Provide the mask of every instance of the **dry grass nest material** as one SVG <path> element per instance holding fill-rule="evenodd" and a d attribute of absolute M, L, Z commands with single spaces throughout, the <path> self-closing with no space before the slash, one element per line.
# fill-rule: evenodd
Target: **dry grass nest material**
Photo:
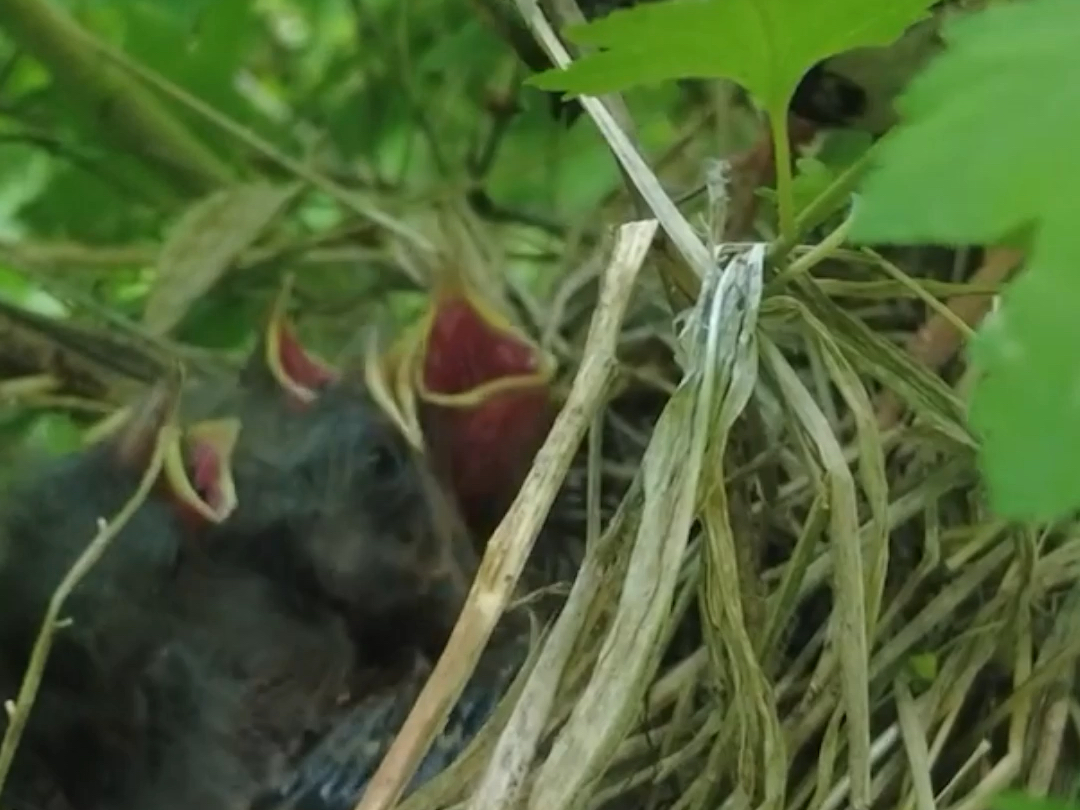
<path fill-rule="evenodd" d="M 938 273 L 906 274 L 902 254 L 872 281 L 866 271 L 887 261 L 873 253 L 835 251 L 828 262 L 777 285 L 760 246 L 732 246 L 703 281 L 698 300 L 674 319 L 660 282 L 665 256 L 650 222 L 625 225 L 613 241 L 569 250 L 544 307 L 510 282 L 530 332 L 559 358 L 568 402 L 509 517 L 495 534 L 481 583 L 461 625 L 479 655 L 495 602 L 503 607 L 520 594 L 500 591 L 500 576 L 527 552 L 542 523 L 584 545 L 584 556 L 568 597 L 509 696 L 461 760 L 404 802 L 410 810 L 455 804 L 476 808 L 659 807 L 686 810 L 719 806 L 835 810 L 843 805 L 980 808 L 1009 783 L 1038 792 L 1071 790 L 1080 713 L 1073 684 L 1080 612 L 1076 580 L 1080 543 L 1068 525 L 1037 529 L 998 521 L 985 508 L 961 398 L 945 379 L 916 362 L 897 344 L 918 326 L 911 304 L 940 293 Z M 886 392 L 903 406 L 907 418 L 885 425 L 878 405 Z M 466 677 L 476 662 L 451 644 L 455 677 Z M 470 267 L 493 267 L 496 258 L 466 257 Z M 432 690 L 458 688 L 435 674 Z"/>
<path fill-rule="evenodd" d="M 632 300 L 618 330 L 616 382 L 592 411 L 564 415 L 590 431 L 564 481 L 549 524 L 587 539 L 585 556 L 568 600 L 517 685 L 462 761 L 406 801 L 405 807 L 635 807 L 691 808 L 754 806 L 832 810 L 841 806 L 984 807 L 999 789 L 1016 784 L 1038 793 L 1072 789 L 1078 709 L 1072 686 L 1080 612 L 1074 570 L 1080 546 L 1067 527 L 1039 530 L 998 521 L 985 507 L 961 400 L 950 385 L 907 355 L 895 339 L 917 328 L 910 304 L 943 282 L 934 270 L 923 282 L 899 269 L 908 253 L 888 265 L 894 281 L 865 280 L 878 254 L 840 252 L 814 276 L 802 275 L 780 289 L 753 281 L 764 255 L 744 246 L 723 258 L 692 309 L 673 321 L 656 273 L 661 251 L 650 250 L 641 273 L 604 274 L 605 244 L 555 286 L 551 307 L 531 325 L 572 372 L 589 365 L 596 335 L 586 336 L 592 313 L 604 310 L 604 284 L 633 283 Z M 512 517 L 497 531 L 498 556 L 530 541 L 528 525 Z M 906 420 L 884 419 L 880 404 L 886 395 L 903 404 Z M 524 510 L 543 488 L 537 474 L 516 506 Z M 532 471 L 552 464 L 551 441 Z M 577 506 L 575 530 L 563 520 Z"/>

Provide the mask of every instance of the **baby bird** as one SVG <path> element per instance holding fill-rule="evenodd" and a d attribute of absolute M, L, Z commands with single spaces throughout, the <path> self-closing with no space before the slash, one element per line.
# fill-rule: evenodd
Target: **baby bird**
<path fill-rule="evenodd" d="M 282 295 L 274 308 L 261 341 L 235 387 L 198 402 L 196 396 L 188 407 L 193 419 L 237 412 L 244 426 L 232 457 L 238 507 L 210 532 L 207 547 L 218 563 L 249 567 L 274 580 L 298 608 L 329 604 L 345 619 L 366 661 L 374 663 L 416 649 L 437 657 L 461 608 L 477 561 L 462 521 L 422 458 L 372 398 L 359 378 L 332 370 L 303 349 L 283 315 Z"/>
<path fill-rule="evenodd" d="M 187 389 L 183 410 L 190 419 L 236 416 L 243 426 L 226 451 L 216 453 L 205 421 L 187 431 L 161 483 L 68 603 L 77 623 L 62 632 L 3 802 L 20 810 L 169 810 L 192 807 L 222 810 L 247 806 L 268 786 L 288 783 L 296 763 L 318 740 L 356 739 L 382 728 L 379 709 L 361 710 L 357 695 L 407 710 L 422 680 L 400 681 L 402 659 L 438 656 L 460 609 L 476 561 L 462 525 L 423 461 L 359 383 L 310 361 L 281 319 L 274 319 L 246 372 L 228 390 Z M 45 605 L 56 584 L 93 533 L 98 515 L 111 516 L 133 492 L 168 408 L 134 407 L 114 435 L 22 484 L 0 529 L 7 538 L 0 561 L 0 647 L 4 692 L 13 695 Z M 461 703 L 465 708 L 502 693 L 489 684 Z M 54 508 L 78 493 L 65 510 Z M 392 692 L 370 690 L 376 681 Z"/>
<path fill-rule="evenodd" d="M 171 586 L 194 517 L 217 519 L 228 489 L 227 464 L 208 463 L 222 450 L 191 434 L 173 439 L 162 479 L 71 594 L 63 608 L 70 624 L 59 629 L 2 801 L 17 806 L 29 796 L 50 796 L 49 805 L 76 808 L 139 808 L 146 783 L 169 778 L 170 771 L 195 767 L 202 754 L 197 745 L 185 757 L 161 757 L 171 738 L 214 735 L 201 714 L 185 708 L 184 698 L 202 677 L 198 664 L 171 644 L 176 622 L 170 606 Z M 112 435 L 79 453 L 42 464 L 8 491 L 0 524 L 0 687 L 6 700 L 15 696 L 52 594 L 99 527 L 99 521 L 112 518 L 134 494 L 175 405 L 179 381 L 173 379 L 154 387 Z M 201 791 L 179 792 L 178 800 L 203 800 Z M 199 457 L 203 464 L 184 465 L 184 458 Z"/>
<path fill-rule="evenodd" d="M 428 674 L 427 670 L 417 672 L 399 682 L 385 685 L 359 701 L 343 714 L 330 732 L 314 746 L 287 778 L 275 784 L 253 804 L 251 810 L 348 810 L 355 806 L 419 695 Z M 527 659 L 531 640 L 530 626 L 532 619 L 526 610 L 519 609 L 504 616 L 477 668 L 410 783 L 406 795 L 420 788 L 452 764 L 470 744 L 493 714 Z"/>
<path fill-rule="evenodd" d="M 73 810 L 232 810 L 248 805 L 265 785 L 279 781 L 302 751 L 327 731 L 364 671 L 349 624 L 327 599 L 300 602 L 282 581 L 217 551 L 205 517 L 224 519 L 233 481 L 228 453 L 215 454 L 204 437 L 222 435 L 197 425 L 186 431 L 184 443 L 170 448 L 165 481 L 143 505 L 70 600 L 75 625 L 61 631 L 4 800 L 33 810 L 52 805 Z M 0 565 L 4 693 L 14 694 L 45 604 L 54 588 L 92 532 L 98 515 L 111 515 L 129 498 L 149 457 L 164 408 L 136 407 L 116 434 L 84 452 L 62 460 L 20 486 L 4 525 L 5 555 Z M 55 507 L 73 494 L 78 498 L 62 510 Z"/>

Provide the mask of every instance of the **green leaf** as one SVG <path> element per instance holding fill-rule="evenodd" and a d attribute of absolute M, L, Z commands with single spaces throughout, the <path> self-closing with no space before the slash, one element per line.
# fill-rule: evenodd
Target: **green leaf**
<path fill-rule="evenodd" d="M 984 374 L 972 395 L 970 423 L 983 442 L 981 464 L 993 507 L 1004 516 L 1021 520 L 1053 520 L 1080 506 L 1080 459 L 1072 449 L 1080 445 L 1080 367 L 1076 362 L 1075 346 L 1080 344 L 1080 278 L 1075 269 L 1080 257 L 1080 239 L 1075 220 L 1046 223 L 1026 270 L 1003 294 L 999 311 L 988 317 L 971 347 L 972 360 Z"/>
<path fill-rule="evenodd" d="M 939 668 L 937 655 L 929 651 L 929 653 L 921 653 L 910 655 L 907 661 L 909 671 L 920 681 L 927 684 L 932 683 L 937 676 Z"/>
<path fill-rule="evenodd" d="M 245 108 L 235 88 L 234 78 L 251 46 L 258 25 L 251 3 L 241 0 L 202 0 L 166 7 L 156 0 L 141 0 L 129 5 L 125 12 L 127 27 L 125 42 L 127 53 L 141 64 L 157 71 L 223 113 L 248 124 Z"/>
<path fill-rule="evenodd" d="M 300 191 L 298 183 L 276 186 L 266 182 L 257 182 L 214 192 L 193 205 L 175 225 L 162 250 L 156 282 L 149 295 L 144 318 L 147 329 L 156 334 L 165 334 L 181 321 L 191 306 L 215 284 L 244 250 L 251 246 Z"/>
<path fill-rule="evenodd" d="M 1030 235 L 1027 270 L 1004 292 L 999 311 L 987 319 L 971 348 L 973 361 L 983 374 L 973 394 L 969 421 L 984 442 L 981 463 L 994 508 L 1014 519 L 1054 519 L 1080 507 L 1080 459 L 1072 449 L 1080 440 L 1080 371 L 1073 348 L 1080 343 L 1080 231 L 1080 155 L 1075 151 L 1073 134 L 1080 125 L 1080 109 L 1071 90 L 1080 80 L 1080 60 L 1076 59 L 1074 31 L 1080 30 L 1080 5 L 1064 0 L 1035 0 L 1029 3 L 1001 5 L 957 22 L 944 32 L 950 48 L 914 82 L 899 104 L 906 123 L 883 143 L 878 167 L 868 177 L 851 236 L 857 240 L 899 243 L 991 244 L 1022 231 Z"/>
<path fill-rule="evenodd" d="M 121 243 L 143 235 L 154 223 L 158 213 L 145 205 L 140 192 L 145 187 L 137 180 L 150 177 L 136 165 L 134 160 L 108 157 L 85 167 L 56 160 L 52 160 L 53 172 L 45 189 L 21 209 L 21 219 L 38 237 L 65 238 L 94 243 Z"/>
<path fill-rule="evenodd" d="M 797 172 L 794 178 L 792 186 L 792 192 L 795 214 L 800 213 L 823 193 L 835 179 L 836 173 L 822 161 L 812 157 L 803 157 L 796 161 Z"/>
<path fill-rule="evenodd" d="M 991 805 L 996 810 L 1077 810 L 1077 804 L 1056 798 L 1034 796 L 1015 791 L 1009 791 L 1002 793 L 993 799 Z"/>
<path fill-rule="evenodd" d="M 0 436 L 3 446 L 2 456 L 4 462 L 0 471 L 0 486 L 12 479 L 11 471 L 21 469 L 16 457 L 35 457 L 41 454 L 60 455 L 79 449 L 83 443 L 83 430 L 70 416 L 60 412 L 44 410 L 19 404 L 6 406 L 0 410 Z"/>
<path fill-rule="evenodd" d="M 852 129 L 839 129 L 828 132 L 817 158 L 823 163 L 834 170 L 837 174 L 842 170 L 850 166 L 863 157 L 873 144 L 873 137 L 869 132 Z"/>
<path fill-rule="evenodd" d="M 75 451 L 82 445 L 82 431 L 69 416 L 59 413 L 44 412 L 34 418 L 24 437 L 24 445 L 29 448 L 42 450 L 54 456 Z"/>
<path fill-rule="evenodd" d="M 999 5 L 954 22 L 942 32 L 949 47 L 911 85 L 896 105 L 905 122 L 881 144 L 878 164 L 866 177 L 859 213 L 853 225 L 852 238 L 859 241 L 957 244 L 994 242 L 1021 226 L 1037 222 L 1053 212 L 1080 214 L 1076 194 L 1067 194 L 1080 180 L 1080 155 L 1074 147 L 1074 133 L 1080 125 L 1080 110 L 1073 89 L 1080 78 L 1075 32 L 1080 29 L 1080 5 L 1066 0 L 1036 0 L 1028 3 Z"/>
<path fill-rule="evenodd" d="M 30 310 L 38 314 L 55 317 L 67 317 L 67 309 L 61 302 L 54 298 L 34 283 L 26 275 L 0 265 L 0 298 L 19 307 Z"/>
<path fill-rule="evenodd" d="M 251 337 L 255 326 L 264 315 L 263 309 L 257 300 L 249 295 L 239 295 L 230 291 L 212 296 L 205 296 L 195 302 L 175 331 L 177 338 L 186 343 L 210 349 L 233 350 L 242 348 Z"/>
<path fill-rule="evenodd" d="M 551 70 L 532 78 L 532 83 L 544 89 L 596 94 L 622 90 L 635 85 L 682 78 L 726 77 L 740 83 L 769 112 L 783 111 L 804 73 L 823 58 L 858 47 L 883 46 L 893 41 L 931 5 L 930 0 L 892 0 L 886 3 L 868 3 L 861 0 L 668 0 L 664 2 L 643 3 L 631 9 L 618 11 L 584 26 L 572 28 L 566 34 L 577 43 L 606 49 L 583 57 L 564 70 Z"/>
<path fill-rule="evenodd" d="M 52 167 L 50 159 L 41 150 L 27 144 L 0 145 L 0 240 L 13 240 L 22 235 L 18 216 L 24 205 L 39 196 L 47 184 Z"/>

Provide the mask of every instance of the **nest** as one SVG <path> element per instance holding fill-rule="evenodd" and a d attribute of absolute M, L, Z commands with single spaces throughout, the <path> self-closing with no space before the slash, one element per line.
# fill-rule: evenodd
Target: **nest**
<path fill-rule="evenodd" d="M 886 285 L 867 278 L 866 259 L 834 262 L 778 291 L 763 287 L 764 251 L 747 248 L 722 257 L 695 302 L 674 320 L 661 285 L 663 250 L 649 250 L 652 225 L 636 223 L 566 262 L 576 267 L 546 291 L 547 309 L 511 279 L 507 297 L 538 342 L 560 360 L 556 387 L 573 405 L 563 411 L 520 496 L 488 546 L 507 571 L 515 554 L 530 585 L 558 595 L 530 657 L 496 711 L 454 764 L 405 798 L 404 808 L 509 806 L 514 797 L 532 807 L 712 807 L 724 803 L 827 810 L 851 803 L 861 806 L 983 806 L 998 789 L 1017 782 L 1064 791 L 1075 767 L 1074 620 L 1080 613 L 1073 575 L 1078 545 L 1067 528 L 1039 531 L 994 520 L 984 509 L 971 440 L 954 393 L 889 339 L 918 325 L 908 304 L 921 282 L 911 278 Z M 507 589 L 491 567 L 460 623 L 469 652 L 452 646 L 428 688 L 448 707 L 468 677 L 501 609 L 526 592 Z M 523 563 L 539 534 L 574 552 L 574 568 L 552 571 Z M 907 417 L 886 425 L 885 397 L 894 397 Z M 480 252 L 470 258 L 471 267 L 493 267 Z M 388 773 L 409 770 L 391 757 Z"/>
<path fill-rule="evenodd" d="M 762 245 L 736 244 L 710 253 L 654 237 L 653 222 L 625 224 L 610 241 L 597 230 L 525 240 L 501 227 L 469 221 L 467 229 L 441 229 L 437 262 L 390 235 L 378 256 L 416 282 L 446 260 L 482 274 L 538 345 L 557 358 L 564 408 L 517 499 L 488 544 L 488 556 L 454 638 L 361 807 L 384 807 L 401 789 L 470 677 L 505 608 L 537 588 L 557 595 L 526 664 L 492 716 L 453 764 L 404 799 L 403 807 L 655 808 L 764 807 L 789 810 L 838 810 L 841 806 L 982 808 L 1007 785 L 1067 794 L 1076 776 L 1079 712 L 1073 682 L 1080 626 L 1080 594 L 1075 586 L 1080 545 L 1070 526 L 1022 527 L 994 518 L 986 508 L 962 401 L 952 386 L 964 370 L 940 363 L 940 375 L 903 348 L 945 295 L 984 293 L 964 252 L 875 254 L 809 246 L 766 255 Z M 92 325 L 59 327 L 3 309 L 5 396 L 95 412 L 181 355 L 189 365 L 229 365 L 164 341 Z M 306 336 L 327 347 L 356 346 L 338 308 L 323 300 L 320 314 L 305 321 Z M 365 291 L 364 311 L 415 312 L 417 296 Z M 531 553 L 540 537 L 570 551 L 573 567 L 544 569 Z M 523 241 L 531 255 L 555 255 L 541 281 L 532 264 L 507 258 Z M 688 267 L 705 257 L 689 286 L 672 268 L 674 252 Z"/>
<path fill-rule="evenodd" d="M 920 284 L 879 256 L 904 278 L 888 288 L 866 277 L 867 255 L 832 262 L 819 274 L 753 303 L 753 278 L 763 264 L 744 250 L 725 262 L 678 324 L 663 311 L 655 254 L 645 261 L 617 335 L 618 384 L 577 419 L 590 438 L 562 482 L 550 523 L 586 539 L 584 558 L 569 596 L 526 674 L 461 762 L 404 802 L 408 808 L 525 806 L 704 808 L 730 802 L 781 807 L 895 806 L 934 801 L 983 807 L 1000 789 L 1023 780 L 1037 789 L 1066 790 L 1075 769 L 1073 671 L 1071 623 L 1076 606 L 1069 534 L 1011 527 L 986 513 L 961 404 L 949 388 L 889 339 L 917 328 L 910 303 Z M 586 258 L 593 271 L 569 278 L 552 293 L 561 323 L 538 323 L 540 333 L 560 336 L 580 387 L 602 341 L 587 341 L 572 312 L 602 313 L 617 283 Z M 543 485 L 529 490 L 493 540 L 503 553 L 539 525 L 521 517 Z M 893 256 L 901 264 L 921 259 L 934 285 L 942 274 L 922 253 Z M 930 255 L 950 270 L 956 255 Z"/>

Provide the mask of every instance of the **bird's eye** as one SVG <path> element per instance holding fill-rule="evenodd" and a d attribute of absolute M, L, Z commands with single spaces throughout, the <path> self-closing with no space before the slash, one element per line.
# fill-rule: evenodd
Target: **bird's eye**
<path fill-rule="evenodd" d="M 387 442 L 377 442 L 371 451 L 369 461 L 372 472 L 379 478 L 397 476 L 404 466 L 404 457 L 395 446 Z"/>

